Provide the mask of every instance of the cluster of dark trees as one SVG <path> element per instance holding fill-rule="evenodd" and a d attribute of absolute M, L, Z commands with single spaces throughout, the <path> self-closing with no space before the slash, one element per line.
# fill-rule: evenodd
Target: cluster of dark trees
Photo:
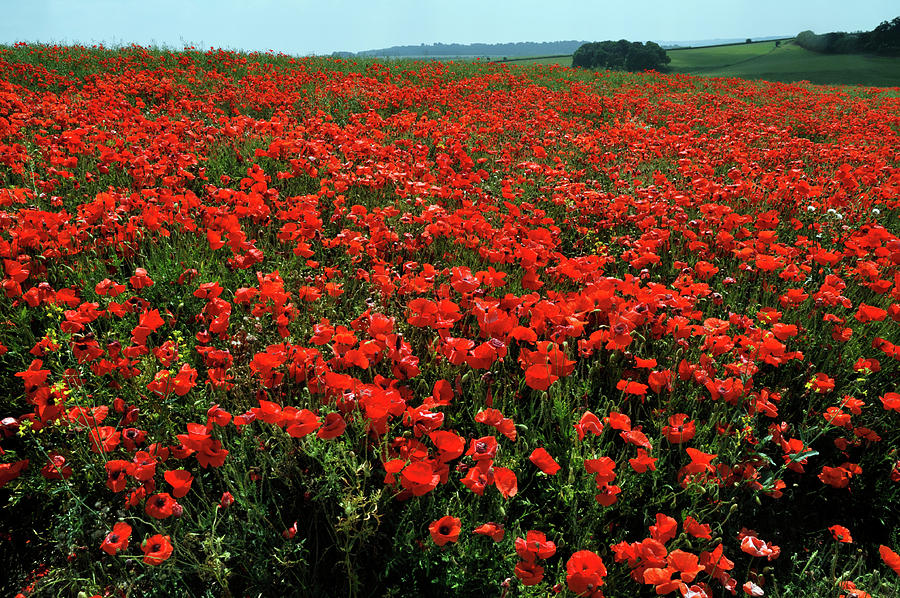
<path fill-rule="evenodd" d="M 868 53 L 895 56 L 900 56 L 900 17 L 896 17 L 891 21 L 885 21 L 871 31 L 851 33 L 841 32 L 834 32 L 818 35 L 810 31 L 804 31 L 797 35 L 795 43 L 806 49 L 817 52 L 833 54 Z"/>
<path fill-rule="evenodd" d="M 578 48 L 573 55 L 572 67 L 579 68 L 636 71 L 654 70 L 659 71 L 664 71 L 671 60 L 664 49 L 655 42 L 630 42 L 624 39 L 617 41 L 607 41 L 587 43 Z"/>

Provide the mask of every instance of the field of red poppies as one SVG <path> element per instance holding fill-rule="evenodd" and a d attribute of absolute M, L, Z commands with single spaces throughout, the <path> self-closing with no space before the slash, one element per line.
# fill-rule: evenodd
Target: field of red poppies
<path fill-rule="evenodd" d="M 3 595 L 48 596 L 655 596 L 900 596 L 900 98 L 875 90 L 471 63 L 361 62 L 255 54 L 17 45 L 0 49 L 0 564 Z"/>

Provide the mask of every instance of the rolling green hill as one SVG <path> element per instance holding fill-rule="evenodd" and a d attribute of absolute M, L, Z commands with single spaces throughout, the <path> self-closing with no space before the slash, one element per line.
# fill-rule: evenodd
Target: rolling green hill
<path fill-rule="evenodd" d="M 777 48 L 774 41 L 669 50 L 671 72 L 714 77 L 733 77 L 788 82 L 807 81 L 818 84 L 843 85 L 859 85 L 893 87 L 900 86 L 900 58 L 858 54 L 821 54 L 804 49 L 789 41 L 783 42 Z M 571 66 L 571 57 L 537 57 L 514 62 L 518 64 L 559 64 L 565 66 Z"/>
<path fill-rule="evenodd" d="M 689 72 L 699 74 L 701 70 L 732 65 L 739 65 L 767 55 L 776 50 L 776 42 L 772 41 L 745 44 L 736 44 L 698 48 L 676 49 L 667 50 L 667 54 L 671 59 L 670 68 L 675 72 Z"/>
<path fill-rule="evenodd" d="M 742 45 L 669 51 L 671 71 L 707 76 L 734 77 L 789 82 L 805 80 L 819 84 L 855 84 L 892 87 L 900 85 L 900 58 L 857 54 L 821 54 L 804 49 L 792 43 L 783 43 L 777 49 L 773 41 Z"/>

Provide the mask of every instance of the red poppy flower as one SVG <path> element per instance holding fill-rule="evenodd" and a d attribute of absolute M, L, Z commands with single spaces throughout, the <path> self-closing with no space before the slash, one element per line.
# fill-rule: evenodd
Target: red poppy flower
<path fill-rule="evenodd" d="M 221 467 L 224 463 L 225 459 L 230 452 L 223 449 L 222 444 L 220 440 L 215 440 L 207 438 L 203 441 L 196 443 L 196 451 L 195 456 L 200 466 L 203 468 L 210 466 L 215 467 Z"/>
<path fill-rule="evenodd" d="M 489 522 L 482 525 L 473 530 L 473 533 L 491 537 L 494 542 L 499 542 L 505 537 L 505 531 L 503 527 L 493 522 Z"/>
<path fill-rule="evenodd" d="M 476 422 L 483 423 L 492 426 L 511 440 L 515 441 L 517 437 L 514 421 L 510 418 L 506 418 L 499 410 L 491 408 L 483 410 L 476 414 L 475 419 Z"/>
<path fill-rule="evenodd" d="M 490 461 L 476 462 L 476 466 L 469 468 L 464 477 L 462 478 L 461 483 L 474 493 L 480 496 L 484 493 L 486 487 L 493 483 L 493 468 L 490 467 Z"/>
<path fill-rule="evenodd" d="M 117 522 L 113 527 L 113 531 L 109 533 L 101 544 L 100 549 L 110 555 L 114 555 L 118 550 L 125 550 L 128 546 L 132 529 L 130 525 L 124 522 Z"/>
<path fill-rule="evenodd" d="M 519 561 L 514 569 L 514 573 L 524 586 L 533 586 L 539 584 L 543 580 L 544 574 L 544 568 L 533 562 Z"/>
<path fill-rule="evenodd" d="M 885 410 L 892 410 L 900 413 L 900 393 L 894 392 L 889 392 L 879 398 L 881 401 Z"/>
<path fill-rule="evenodd" d="M 525 380 L 527 385 L 531 388 L 540 391 L 544 391 L 549 389 L 550 385 L 559 378 L 552 374 L 550 366 L 545 364 L 535 364 L 528 367 L 525 372 Z"/>
<path fill-rule="evenodd" d="M 145 506 L 145 511 L 148 515 L 157 519 L 164 519 L 176 514 L 180 511 L 180 506 L 169 493 L 160 493 L 147 499 Z"/>
<path fill-rule="evenodd" d="M 297 438 L 302 438 L 319 428 L 322 424 L 321 420 L 310 410 L 305 409 L 291 411 L 286 414 L 285 419 L 286 432 L 291 436 Z"/>
<path fill-rule="evenodd" d="M 105 467 L 107 471 L 107 487 L 114 492 L 120 492 L 125 489 L 127 481 L 127 473 L 132 465 L 128 462 L 123 460 L 111 460 L 106 463 Z"/>
<path fill-rule="evenodd" d="M 466 453 L 467 456 L 471 456 L 476 462 L 480 461 L 491 460 L 495 458 L 499 446 L 494 436 L 487 436 L 471 440 L 469 449 Z"/>
<path fill-rule="evenodd" d="M 667 561 L 669 568 L 672 568 L 679 572 L 681 580 L 690 584 L 703 569 L 699 564 L 699 557 L 692 553 L 676 549 L 670 552 L 667 556 Z"/>
<path fill-rule="evenodd" d="M 846 543 L 852 543 L 853 541 L 849 530 L 845 527 L 838 525 L 834 525 L 828 528 L 835 540 L 839 542 Z"/>
<path fill-rule="evenodd" d="M 690 441 L 695 436 L 695 422 L 692 420 L 688 420 L 688 415 L 681 413 L 668 417 L 668 425 L 662 428 L 662 433 L 671 444 L 679 444 Z"/>
<path fill-rule="evenodd" d="M 887 311 L 877 307 L 868 305 L 864 303 L 861 303 L 857 311 L 854 315 L 855 318 L 862 323 L 867 323 L 873 321 L 883 321 L 887 315 Z"/>
<path fill-rule="evenodd" d="M 177 396 L 185 396 L 196 384 L 197 377 L 198 373 L 195 369 L 186 364 L 183 363 L 178 373 L 173 380 L 173 390 Z"/>
<path fill-rule="evenodd" d="M 685 532 L 697 538 L 712 540 L 711 530 L 711 526 L 707 524 L 699 524 L 693 517 L 689 516 L 684 519 L 683 525 Z"/>
<path fill-rule="evenodd" d="M 425 462 L 420 461 L 409 464 L 401 473 L 401 485 L 412 492 L 415 496 L 421 496 L 433 490 L 438 484 L 440 480 L 440 476 L 434 472 L 432 466 Z"/>
<path fill-rule="evenodd" d="M 154 281 L 149 276 L 147 271 L 143 268 L 139 267 L 135 269 L 135 274 L 128 279 L 134 289 L 139 290 L 153 285 Z"/>
<path fill-rule="evenodd" d="M 717 457 L 717 454 L 710 454 L 691 448 L 687 448 L 686 451 L 692 462 L 682 469 L 687 473 L 691 474 L 706 471 L 710 473 L 714 471 L 711 461 Z"/>
<path fill-rule="evenodd" d="M 616 464 L 610 457 L 604 456 L 596 459 L 588 459 L 584 461 L 584 466 L 586 471 L 595 475 L 595 481 L 599 485 L 612 482 L 616 476 L 615 470 Z"/>
<path fill-rule="evenodd" d="M 677 521 L 673 518 L 661 513 L 657 513 L 655 518 L 656 524 L 649 526 L 650 535 L 654 539 L 663 544 L 676 536 L 678 526 Z"/>
<path fill-rule="evenodd" d="M 97 453 L 110 453 L 121 443 L 121 433 L 112 426 L 98 426 L 90 428 L 91 451 Z"/>
<path fill-rule="evenodd" d="M 598 597 L 603 595 L 598 588 L 604 585 L 604 578 L 608 573 L 601 558 L 594 552 L 587 550 L 574 552 L 567 562 L 566 567 L 567 574 L 566 579 L 569 590 L 580 596 Z"/>
<path fill-rule="evenodd" d="M 707 593 L 708 586 L 695 584 L 690 586 L 683 583 L 679 583 L 678 588 L 683 598 L 711 598 L 710 594 Z M 729 579 L 722 583 L 725 588 L 732 589 L 736 585 L 736 581 Z"/>
<path fill-rule="evenodd" d="M 881 557 L 888 566 L 900 577 L 900 556 L 890 548 L 884 545 L 879 545 L 879 552 Z"/>
<path fill-rule="evenodd" d="M 606 483 L 598 485 L 599 493 L 595 495 L 595 500 L 604 507 L 608 507 L 617 502 L 617 496 L 621 493 L 621 489 L 619 486 Z"/>
<path fill-rule="evenodd" d="M 138 451 L 133 460 L 129 466 L 128 473 L 138 481 L 145 482 L 153 478 L 156 472 L 156 459 L 145 451 Z"/>
<path fill-rule="evenodd" d="M 453 388 L 449 381 L 441 379 L 434 382 L 429 408 L 444 405 L 449 405 L 453 399 L 454 393 Z"/>
<path fill-rule="evenodd" d="M 166 471 L 164 475 L 165 480 L 173 487 L 172 495 L 176 498 L 180 498 L 186 495 L 190 489 L 193 481 L 193 476 L 185 470 L 179 469 Z"/>
<path fill-rule="evenodd" d="M 343 417 L 338 412 L 333 412 L 326 415 L 322 426 L 317 433 L 317 437 L 323 439 L 333 439 L 343 434 L 346 428 L 346 423 Z"/>
<path fill-rule="evenodd" d="M 673 389 L 672 372 L 669 370 L 656 371 L 654 370 L 648 374 L 648 384 L 654 393 L 660 394 L 664 389 L 670 391 Z"/>
<path fill-rule="evenodd" d="M 50 480 L 67 479 L 72 475 L 73 471 L 72 467 L 66 464 L 66 458 L 59 454 L 51 451 L 48 456 L 48 461 L 41 469 L 40 474 L 46 479 Z"/>
<path fill-rule="evenodd" d="M 556 551 L 556 546 L 554 542 L 547 540 L 545 534 L 539 531 L 531 530 L 526 533 L 526 538 L 516 538 L 515 543 L 515 549 L 518 556 L 526 562 L 534 562 L 535 559 L 547 559 L 554 555 Z"/>
<path fill-rule="evenodd" d="M 780 554 L 780 549 L 778 546 L 770 545 L 753 535 L 744 535 L 741 541 L 741 550 L 746 553 L 758 557 L 765 557 L 769 560 L 775 560 Z"/>
<path fill-rule="evenodd" d="M 443 546 L 448 543 L 453 543 L 457 542 L 461 528 L 461 523 L 460 519 L 448 515 L 431 523 L 429 527 L 429 531 L 432 539 L 438 546 Z"/>
<path fill-rule="evenodd" d="M 764 596 L 765 594 L 764 590 L 758 585 L 752 581 L 748 581 L 743 584 L 742 588 L 745 594 L 755 598 Z"/>
<path fill-rule="evenodd" d="M 824 393 L 833 390 L 835 386 L 835 380 L 824 373 L 817 373 L 815 377 L 810 382 L 811 386 L 816 393 Z"/>
<path fill-rule="evenodd" d="M 780 323 L 774 323 L 771 330 L 777 339 L 784 342 L 798 334 L 798 329 L 797 325 Z"/>
<path fill-rule="evenodd" d="M 145 555 L 143 559 L 144 563 L 155 566 L 160 564 L 169 558 L 173 552 L 173 547 L 170 541 L 170 537 L 157 534 L 145 540 L 141 547 Z"/>
<path fill-rule="evenodd" d="M 465 449 L 465 439 L 452 431 L 442 430 L 439 430 L 429 433 L 429 437 L 439 452 L 439 461 L 446 463 L 461 456 Z"/>
<path fill-rule="evenodd" d="M 498 466 L 493 468 L 495 485 L 500 492 L 501 496 L 507 499 L 516 495 L 518 490 L 517 483 L 517 479 L 515 473 L 511 470 L 507 468 Z"/>
<path fill-rule="evenodd" d="M 530 455 L 529 460 L 543 472 L 549 475 L 555 475 L 560 470 L 560 466 L 546 450 L 542 447 L 538 447 Z"/>
<path fill-rule="evenodd" d="M 616 386 L 617 389 L 623 391 L 624 394 L 634 395 L 643 397 L 647 392 L 648 386 L 638 382 L 627 380 L 619 380 Z"/>
<path fill-rule="evenodd" d="M 632 423 L 630 417 L 621 413 L 613 411 L 604 419 L 609 425 L 613 429 L 621 431 L 630 431 L 632 428 Z"/>
<path fill-rule="evenodd" d="M 862 469 L 858 465 L 850 463 L 845 463 L 837 467 L 824 466 L 818 477 L 822 482 L 835 488 L 848 488 L 851 478 L 855 475 L 862 473 Z"/>
<path fill-rule="evenodd" d="M 711 551 L 703 551 L 700 555 L 700 564 L 708 574 L 715 578 L 719 579 L 724 575 L 727 579 L 727 572 L 734 568 L 734 562 L 724 556 L 724 545 L 720 543 Z"/>
<path fill-rule="evenodd" d="M 586 411 L 582 416 L 577 424 L 574 424 L 579 440 L 583 440 L 587 431 L 598 436 L 602 433 L 603 426 L 598 417 L 589 411 Z"/>
<path fill-rule="evenodd" d="M 823 415 L 825 421 L 832 425 L 839 427 L 850 427 L 852 416 L 844 412 L 838 407 L 832 406 L 827 408 Z"/>
<path fill-rule="evenodd" d="M 634 471 L 638 473 L 644 473 L 649 470 L 653 471 L 657 470 L 655 464 L 658 458 L 652 458 L 646 450 L 640 447 L 637 451 L 637 457 L 629 459 L 629 463 Z"/>

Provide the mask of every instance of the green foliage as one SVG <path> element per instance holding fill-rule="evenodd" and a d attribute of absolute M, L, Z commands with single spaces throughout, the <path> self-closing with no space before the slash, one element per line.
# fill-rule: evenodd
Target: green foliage
<path fill-rule="evenodd" d="M 855 33 L 833 32 L 818 35 L 808 30 L 802 32 L 797 35 L 795 42 L 803 48 L 816 52 L 831 54 L 871 53 L 888 56 L 895 56 L 900 55 L 900 17 L 896 17 L 892 20 L 883 22 L 872 31 Z"/>
<path fill-rule="evenodd" d="M 664 49 L 654 42 L 630 42 L 626 40 L 587 43 L 577 49 L 572 57 L 572 67 L 577 68 L 617 70 L 625 70 L 631 72 L 652 70 L 663 71 L 670 60 Z"/>

